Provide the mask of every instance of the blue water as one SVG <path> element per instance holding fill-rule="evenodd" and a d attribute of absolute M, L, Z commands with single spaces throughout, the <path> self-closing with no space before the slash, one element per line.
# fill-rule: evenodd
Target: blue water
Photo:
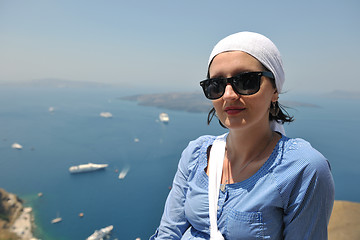
<path fill-rule="evenodd" d="M 113 224 L 114 228 L 112 239 L 134 239 L 138 237 L 145 240 L 153 233 L 159 222 L 166 197 L 174 175 L 181 152 L 190 140 L 204 134 L 220 134 L 225 131 L 214 121 L 210 126 L 206 125 L 206 113 L 191 113 L 139 106 L 134 102 L 119 100 L 118 97 L 136 93 L 118 89 L 40 89 L 3 87 L 0 92 L 0 187 L 17 194 L 25 200 L 25 204 L 33 207 L 37 226 L 36 233 L 41 239 L 68 240 L 86 239 L 94 230 Z M 288 136 L 305 138 L 331 161 L 336 188 L 336 199 L 360 202 L 360 189 L 352 186 L 360 181 L 360 158 L 358 153 L 360 112 L 359 100 L 344 100 L 324 98 L 320 96 L 300 96 L 284 95 L 282 98 L 317 104 L 319 108 L 300 107 L 290 112 L 296 116 L 296 122 L 286 126 Z M 107 169 L 91 173 L 72 175 L 67 171 L 70 166 L 89 162 L 110 164 Z M 158 121 L 158 114 L 164 111 L 170 115 L 170 122 L 167 126 Z M 125 179 L 119 180 L 117 171 L 128 166 L 130 170 Z M 99 112 L 108 111 L 113 114 L 113 118 L 107 119 L 100 117 Z M 24 146 L 23 150 L 15 150 L 10 147 L 15 141 Z M 58 215 L 64 220 L 57 225 L 49 222 Z M 48 110 L 50 105 L 56 109 L 52 114 Z M 77 217 L 80 212 L 85 213 L 83 218 Z M 40 192 L 44 193 L 41 198 L 36 195 Z M 135 142 L 135 137 L 141 141 Z"/>

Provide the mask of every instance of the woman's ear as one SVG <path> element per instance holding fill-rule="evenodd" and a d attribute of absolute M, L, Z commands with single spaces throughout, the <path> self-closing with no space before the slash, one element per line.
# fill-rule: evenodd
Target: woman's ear
<path fill-rule="evenodd" d="M 272 99 L 272 102 L 276 102 L 278 100 L 279 96 L 277 89 L 275 87 Z"/>

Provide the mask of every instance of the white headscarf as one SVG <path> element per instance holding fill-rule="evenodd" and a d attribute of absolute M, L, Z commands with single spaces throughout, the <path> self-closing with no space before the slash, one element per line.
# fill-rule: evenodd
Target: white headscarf
<path fill-rule="evenodd" d="M 260 34 L 252 32 L 240 32 L 228 36 L 218 42 L 213 49 L 210 55 L 208 63 L 208 70 L 214 57 L 219 54 L 223 52 L 232 51 L 242 51 L 247 53 L 253 56 L 265 66 L 268 70 L 272 72 L 275 78 L 275 82 L 278 93 L 281 93 L 285 78 L 281 56 L 279 51 L 275 45 L 271 40 L 264 36 Z M 270 124 L 272 130 L 277 131 L 285 135 L 285 131 L 283 125 L 273 120 Z"/>

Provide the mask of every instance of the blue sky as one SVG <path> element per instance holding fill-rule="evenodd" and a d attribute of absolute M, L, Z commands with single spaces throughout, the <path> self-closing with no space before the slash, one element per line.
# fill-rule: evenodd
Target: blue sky
<path fill-rule="evenodd" d="M 286 75 L 285 90 L 295 92 L 307 91 L 316 92 L 324 92 L 336 90 L 360 91 L 360 77 L 357 71 L 360 65 L 360 29 L 360 2 L 355 0 L 343 1 L 324 0 L 314 1 L 264 1 L 247 1 L 235 0 L 217 1 L 207 0 L 161 1 L 67 0 L 0 0 L 0 83 L 29 81 L 34 79 L 55 78 L 68 80 L 110 83 L 136 87 L 141 85 L 149 88 L 173 91 L 180 90 L 199 90 L 198 82 L 205 79 L 208 56 L 216 42 L 227 35 L 240 31 L 252 31 L 261 33 L 272 39 L 279 49 L 283 57 Z"/>

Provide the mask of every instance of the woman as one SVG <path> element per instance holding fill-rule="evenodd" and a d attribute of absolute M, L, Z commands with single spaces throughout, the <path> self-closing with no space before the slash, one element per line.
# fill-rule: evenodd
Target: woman
<path fill-rule="evenodd" d="M 278 100 L 285 78 L 279 51 L 269 39 L 259 33 L 241 32 L 226 37 L 215 46 L 210 56 L 208 67 L 208 78 L 200 83 L 207 98 L 211 99 L 220 124 L 228 128 L 228 133 L 218 137 L 210 136 L 203 136 L 189 143 L 188 147 L 183 151 L 174 180 L 172 188 L 167 199 L 160 225 L 151 239 L 299 239 L 327 239 L 327 228 L 334 200 L 334 185 L 328 161 L 306 141 L 298 138 L 292 139 L 286 137 L 282 126 L 283 122 L 291 122 L 292 118 L 279 108 Z M 209 122 L 214 112 L 212 109 L 209 116 Z"/>

